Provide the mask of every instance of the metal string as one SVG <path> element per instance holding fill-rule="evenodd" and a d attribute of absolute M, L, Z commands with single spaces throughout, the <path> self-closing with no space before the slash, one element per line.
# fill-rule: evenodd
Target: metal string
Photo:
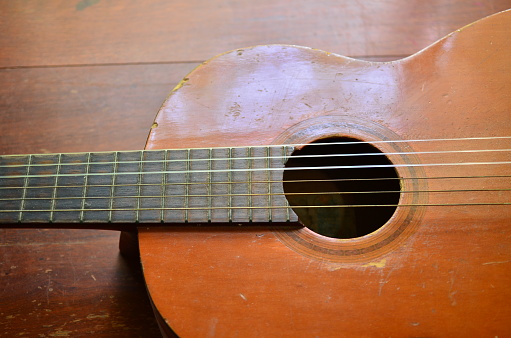
<path fill-rule="evenodd" d="M 279 193 L 241 193 L 219 194 L 187 194 L 165 195 L 126 195 L 104 196 L 86 196 L 85 199 L 126 199 L 133 198 L 133 199 L 144 198 L 166 198 L 171 197 L 176 198 L 180 197 L 197 198 L 233 197 L 252 196 L 272 196 L 309 195 L 334 195 L 357 194 L 376 194 L 399 193 L 443 193 L 476 192 L 494 192 L 511 191 L 511 189 L 454 189 L 450 190 L 395 190 L 361 191 L 346 191 L 340 192 L 336 191 L 316 192 Z M 75 196 L 71 197 L 54 197 L 50 198 L 46 197 L 33 197 L 23 198 L 26 200 L 69 200 L 84 199 L 82 196 Z M 0 201 L 14 201 L 21 200 L 20 198 L 0 198 Z"/>
<path fill-rule="evenodd" d="M 215 210 L 260 209 L 287 209 L 291 208 L 295 209 L 299 209 L 303 208 L 307 209 L 334 208 L 348 208 L 371 207 L 409 207 L 432 206 L 451 206 L 496 206 L 511 205 L 511 202 L 495 203 L 484 203 L 418 203 L 396 204 L 360 204 L 346 205 L 342 204 L 336 205 L 320 205 L 282 206 L 234 206 L 204 207 L 162 207 L 140 208 L 114 208 L 68 209 L 55 209 L 54 212 L 70 212 L 93 211 L 110 211 L 114 212 L 119 211 L 149 211 L 172 210 L 183 210 L 187 211 L 194 210 L 200 211 Z M 50 210 L 40 209 L 23 210 L 25 212 L 50 212 Z M 23 211 L 14 209 L 15 210 L 0 210 L 0 212 L 18 212 Z"/>
<path fill-rule="evenodd" d="M 498 136 L 494 137 L 478 137 L 456 138 L 421 139 L 403 140 L 391 140 L 369 141 L 351 141 L 329 142 L 306 143 L 267 145 L 249 146 L 227 147 L 194 148 L 178 149 L 167 149 L 170 150 L 180 150 L 184 151 L 191 150 L 201 150 L 220 149 L 224 150 L 229 149 L 259 148 L 268 147 L 293 147 L 335 145 L 372 144 L 404 143 L 427 142 L 465 141 L 488 140 L 492 140 L 511 139 L 511 136 Z M 151 152 L 166 151 L 166 149 L 156 149 L 152 150 L 119 151 L 116 152 L 128 153 L 133 152 Z M 94 152 L 94 154 L 111 154 L 115 151 L 102 151 L 100 152 Z M 63 155 L 83 155 L 89 153 L 60 153 Z M 28 155 L 3 155 L 7 157 L 24 156 L 30 156 Z M 58 154 L 38 154 L 43 156 L 60 155 Z M 420 154 L 423 152 L 409 152 L 408 154 Z M 491 149 L 481 150 L 479 151 L 495 151 Z M 96 162 L 105 164 L 112 162 Z M 460 152 L 458 151 L 446 151 L 449 152 Z M 126 161 L 132 163 L 137 161 Z M 405 154 L 403 153 L 395 153 L 398 154 Z M 352 154 L 354 157 L 356 154 Z M 0 167 L 4 167 L 1 164 Z"/>
<path fill-rule="evenodd" d="M 132 172 L 95 173 L 83 173 L 63 174 L 21 175 L 16 175 L 0 176 L 0 179 L 30 178 L 61 177 L 94 176 L 102 176 L 106 175 L 111 176 L 129 175 L 168 174 L 182 174 L 205 173 L 236 172 L 263 171 L 275 171 L 298 170 L 319 170 L 342 169 L 371 169 L 378 168 L 421 167 L 444 166 L 464 166 L 487 165 L 496 165 L 511 164 L 511 161 L 498 161 L 496 162 L 475 162 L 441 163 L 426 163 L 404 164 L 374 165 L 355 165 L 333 166 L 316 166 L 298 167 L 278 168 L 274 167 L 268 168 L 260 168 L 244 169 L 240 168 L 230 169 L 220 169 L 210 170 L 206 169 L 190 170 L 155 171 L 143 172 L 136 171 Z"/>
<path fill-rule="evenodd" d="M 0 190 L 13 189 L 30 189 L 57 188 L 83 188 L 84 186 L 88 187 L 132 187 L 145 186 L 162 187 L 182 185 L 205 185 L 209 184 L 214 185 L 216 184 L 221 185 L 248 184 L 252 183 L 256 184 L 287 183 L 304 183 L 327 182 L 346 182 L 369 181 L 409 180 L 429 180 L 452 179 L 488 179 L 511 178 L 511 175 L 476 175 L 474 176 L 447 176 L 425 177 L 413 177 L 363 178 L 343 178 L 321 179 L 295 180 L 270 180 L 234 181 L 230 182 L 226 181 L 198 182 L 187 182 L 157 183 L 140 183 L 118 184 L 93 184 L 59 185 L 55 186 L 53 185 L 31 186 L 0 187 Z"/>
<path fill-rule="evenodd" d="M 511 152 L 511 149 L 474 149 L 470 150 L 453 150 L 433 151 L 411 152 L 388 152 L 384 153 L 380 152 L 370 153 L 353 153 L 311 155 L 293 155 L 292 158 L 314 158 L 347 157 L 383 156 L 392 155 L 413 155 L 436 154 L 465 153 L 502 152 Z M 165 160 L 144 160 L 120 161 L 90 162 L 90 165 L 103 165 L 153 163 L 172 163 L 214 161 L 256 160 L 279 159 L 288 159 L 292 156 L 255 156 L 253 157 L 240 157 L 208 158 L 173 159 Z M 57 166 L 59 163 L 43 163 L 35 164 L 31 163 L 29 164 L 24 164 L 0 165 L 0 168 L 12 168 L 19 167 L 23 168 L 40 167 L 50 167 Z M 87 163 L 78 162 L 80 163 L 60 163 L 60 166 L 75 166 L 86 165 Z M 327 143 L 323 145 L 334 145 L 337 143 Z M 8 156 L 25 156 L 23 155 L 5 155 Z M 95 154 L 93 153 L 80 153 L 83 154 Z M 309 145 L 317 145 L 319 144 L 313 143 Z M 42 156 L 51 156 L 45 154 Z M 147 151 L 139 151 L 142 153 Z M 210 150 L 214 148 L 207 148 Z"/>

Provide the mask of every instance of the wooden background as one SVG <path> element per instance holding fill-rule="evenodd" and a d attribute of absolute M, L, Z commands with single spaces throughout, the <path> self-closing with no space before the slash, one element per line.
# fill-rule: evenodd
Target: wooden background
<path fill-rule="evenodd" d="M 253 45 L 278 43 L 303 45 L 357 58 L 388 61 L 410 55 L 449 33 L 480 18 L 511 7 L 511 0 L 369 0 L 361 1 L 339 0 L 235 0 L 175 0 L 125 1 L 99 0 L 0 0 L 0 154 L 97 151 L 142 149 L 158 108 L 175 84 L 199 63 L 224 51 Z M 114 337 L 158 337 L 158 331 L 145 290 L 138 262 L 126 260 L 120 256 L 117 247 L 119 233 L 103 231 L 73 230 L 26 230 L 4 229 L 0 231 L 0 336 L 24 336 L 45 337 L 87 335 Z"/>

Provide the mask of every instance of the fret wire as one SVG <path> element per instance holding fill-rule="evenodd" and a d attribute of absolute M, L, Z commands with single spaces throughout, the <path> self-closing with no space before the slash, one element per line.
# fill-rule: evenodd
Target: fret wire
<path fill-rule="evenodd" d="M 112 186 L 110 192 L 110 196 L 111 198 L 109 204 L 110 208 L 109 212 L 108 221 L 109 223 L 112 222 L 113 207 L 115 192 L 115 183 L 117 178 L 118 162 L 117 163 L 118 157 L 118 152 L 114 152 L 114 165 L 112 177 Z"/>
<path fill-rule="evenodd" d="M 31 169 L 30 165 L 32 161 L 33 157 L 33 155 L 29 155 L 28 162 L 27 171 L 26 169 L 27 174 L 24 179 L 22 197 L 19 214 L 18 217 L 18 222 L 22 222 L 23 211 L 25 207 L 26 196 L 30 171 Z"/>
<path fill-rule="evenodd" d="M 52 194 L 51 205 L 49 222 L 51 223 L 53 222 L 54 212 L 57 194 L 57 189 L 59 176 L 57 175 L 60 173 L 60 169 L 61 159 L 62 154 L 59 154 L 58 156 L 56 176 L 55 177 L 55 183 Z"/>
<path fill-rule="evenodd" d="M 162 207 L 161 214 L 160 219 L 161 217 L 161 222 L 165 222 L 165 215 L 164 210 L 166 198 L 166 186 L 167 188 L 166 174 L 168 170 L 167 156 L 169 151 L 165 149 L 164 154 L 164 164 L 162 178 L 162 194 L 161 203 Z"/>
<path fill-rule="evenodd" d="M 244 193 L 236 194 L 207 194 L 201 195 L 197 194 L 181 195 L 165 195 L 165 197 L 206 197 L 210 198 L 231 196 L 234 197 L 248 196 L 252 197 L 257 196 L 276 196 L 299 195 L 319 195 L 354 194 L 376 194 L 399 193 L 460 193 L 471 192 L 469 193 L 478 192 L 506 192 L 511 191 L 511 189 L 451 189 L 449 190 L 393 190 L 371 191 L 350 191 L 334 192 L 330 191 L 322 192 L 306 192 L 284 193 L 250 193 L 242 194 Z M 76 196 L 74 197 L 66 197 L 54 198 L 57 200 L 65 200 L 84 199 L 81 197 Z M 129 195 L 125 196 L 114 196 L 113 199 L 124 198 L 137 198 L 137 195 Z M 26 200 L 48 200 L 48 198 L 40 197 L 34 198 L 26 198 Z M 14 198 L 0 198 L 0 201 L 14 201 L 20 199 Z M 111 199 L 111 196 L 99 196 L 91 198 L 95 199 Z M 140 196 L 140 198 L 154 198 L 163 197 L 160 195 L 156 195 L 152 196 Z"/>
<path fill-rule="evenodd" d="M 291 208 L 298 209 L 304 208 L 307 209 L 334 208 L 352 208 L 375 207 L 417 207 L 450 206 L 504 206 L 511 205 L 511 202 L 502 202 L 500 203 L 486 202 L 484 203 L 418 203 L 396 204 L 362 204 L 340 205 L 306 205 L 294 206 Z M 214 210 L 223 209 L 230 209 L 234 210 L 243 209 L 280 209 L 287 208 L 287 206 L 270 206 L 269 208 L 266 206 L 254 206 L 250 207 L 246 206 L 235 207 L 233 206 L 229 207 L 210 207 Z M 87 211 L 133 211 L 133 209 L 125 208 L 116 208 L 114 209 L 105 208 L 101 209 L 87 209 Z M 163 208 L 166 210 L 205 210 L 208 208 L 200 207 L 178 207 L 174 208 Z M 54 212 L 77 212 L 82 209 L 55 209 Z M 162 208 L 140 208 L 141 211 L 158 210 Z M 0 210 L 0 213 L 5 212 L 18 212 L 21 210 Z M 47 212 L 49 210 L 41 209 L 39 210 L 30 210 L 30 212 Z"/>
<path fill-rule="evenodd" d="M 228 165 L 228 169 L 227 173 L 228 179 L 228 196 L 229 194 L 228 203 L 228 218 L 229 222 L 232 222 L 232 208 L 231 210 L 232 204 L 232 175 L 231 177 L 232 170 L 231 172 L 232 166 L 232 148 L 228 148 L 228 159 L 229 157 Z"/>
<path fill-rule="evenodd" d="M 286 210 L 286 218 L 289 223 L 291 217 L 290 212 L 290 206 L 288 200 L 286 199 L 288 198 L 284 199 L 285 204 L 288 208 Z M 287 161 L 287 150 L 285 145 L 283 148 L 282 146 L 282 154 L 283 164 L 284 166 Z"/>
<path fill-rule="evenodd" d="M 191 177 L 190 173 L 191 169 L 190 164 L 190 158 L 191 158 L 190 154 L 191 150 L 187 148 L 186 154 L 187 154 L 185 180 L 186 182 L 190 182 L 190 177 Z M 185 223 L 187 223 L 189 218 L 188 210 L 189 202 L 189 185 L 185 185 Z"/>
<path fill-rule="evenodd" d="M 248 202 L 249 200 L 248 205 L 251 206 L 253 205 L 252 196 L 252 171 L 250 170 L 246 173 L 248 173 Z M 253 155 L 253 148 L 248 146 L 247 150 L 248 164 L 248 168 L 252 170 L 252 164 L 253 160 L 249 158 Z M 249 221 L 251 222 L 253 219 L 253 213 L 252 209 L 249 209 Z"/>
<path fill-rule="evenodd" d="M 270 148 L 266 146 L 266 152 L 267 158 L 265 159 L 266 165 L 267 170 L 268 169 L 267 173 L 268 201 L 268 206 L 272 206 L 271 187 L 271 183 L 268 182 L 271 181 L 270 166 L 270 158 L 269 160 L 270 152 Z M 271 223 L 272 219 L 272 209 L 268 208 L 268 219 Z"/>
<path fill-rule="evenodd" d="M 212 155 L 212 150 L 210 147 L 208 157 L 209 158 L 208 165 L 208 177 L 207 175 L 208 180 L 207 189 L 209 197 L 208 198 L 208 205 L 211 209 L 212 205 L 212 183 L 211 185 L 212 179 L 211 175 L 212 161 L 211 163 Z M 208 222 L 212 222 L 212 210 L 208 208 Z"/>
<path fill-rule="evenodd" d="M 377 178 L 361 178 L 339 179 L 324 179 L 302 180 L 291 180 L 285 181 L 290 183 L 311 182 L 330 182 L 363 181 L 399 180 L 423 180 L 446 179 L 464 179 L 497 178 L 511 178 L 511 175 L 481 175 L 477 176 L 449 176 L 427 177 L 399 177 Z M 184 182 L 182 183 L 166 183 L 167 186 L 172 185 L 195 185 L 206 184 L 202 182 Z M 28 189 L 51 188 L 54 186 L 43 186 L 33 187 L 29 186 L 25 188 Z M 91 187 L 110 187 L 113 185 L 106 185 L 95 184 L 87 186 Z M 134 184 L 116 184 L 115 187 L 121 187 L 134 186 Z M 82 187 L 82 185 L 71 185 L 67 186 L 58 186 L 58 188 L 67 187 Z M 230 184 L 226 181 L 221 181 L 219 182 L 212 182 L 212 184 Z M 236 181 L 232 184 L 245 184 L 249 181 Z M 273 180 L 269 183 L 283 183 L 284 181 Z M 252 181 L 252 183 L 268 183 L 268 181 Z M 12 189 L 12 187 L 0 187 L 0 190 L 7 189 Z M 147 183 L 140 185 L 144 186 L 150 186 L 155 184 Z"/>
<path fill-rule="evenodd" d="M 278 168 L 252 168 L 251 171 L 265 171 L 288 170 L 318 170 L 341 169 L 367 169 L 384 168 L 417 167 L 451 166 L 501 165 L 507 164 L 511 164 L 511 161 L 498 161 L 494 162 L 475 162 L 441 163 L 427 163 L 405 164 L 375 165 L 332 166 L 310 167 L 300 167 Z M 113 173 L 109 174 L 101 173 L 89 173 L 88 176 L 113 175 L 115 176 L 120 175 L 136 175 L 141 174 L 138 172 L 122 172 L 118 173 Z M 247 171 L 247 169 L 215 169 L 210 172 L 240 172 Z M 202 170 L 178 171 L 173 171 L 173 173 L 208 173 L 207 169 Z M 0 178 L 22 178 L 27 175 L 13 175 L 11 176 L 0 176 Z M 52 177 L 56 175 L 31 175 L 28 177 Z M 153 172 L 141 173 L 144 174 L 161 174 L 163 171 L 151 171 Z M 60 174 L 57 176 L 67 177 L 74 176 L 77 174 Z"/>
<path fill-rule="evenodd" d="M 87 162 L 85 170 L 84 183 L 82 193 L 82 198 L 80 216 L 79 218 L 80 222 L 84 222 L 84 216 L 85 204 L 87 195 L 88 181 L 88 175 L 90 168 L 90 166 L 91 152 L 87 153 Z"/>
<path fill-rule="evenodd" d="M 366 156 L 399 155 L 411 155 L 434 154 L 463 153 L 495 152 L 510 152 L 511 149 L 473 149 L 471 150 L 456 150 L 434 151 L 412 152 L 367 153 L 341 154 L 328 154 L 328 157 L 343 157 Z M 295 155 L 296 158 L 304 158 L 325 157 L 325 155 Z M 1 167 L 23 167 L 26 165 L 2 165 Z M 82 163 L 63 163 L 64 166 L 80 165 Z M 113 164 L 113 162 L 98 162 L 91 164 Z M 226 161 L 229 159 L 227 158 L 216 158 L 212 160 Z M 52 164 L 33 164 L 31 166 L 48 166 Z M 135 161 L 119 161 L 119 164 L 132 163 Z M 312 143 L 310 144 L 303 144 L 310 146 L 322 145 L 318 143 Z M 208 159 L 193 159 L 191 161 L 204 161 Z M 160 162 L 157 160 L 147 160 L 146 162 Z M 326 143 L 324 145 L 335 145 L 338 143 Z M 168 160 L 172 162 L 178 162 L 183 160 Z M 19 156 L 17 155 L 4 155 L 5 157 L 10 156 Z M 263 157 L 258 157 L 255 159 L 264 159 L 264 155 Z M 292 145 L 281 145 L 281 147 L 290 146 Z M 238 159 L 244 160 L 248 158 L 235 158 Z M 275 156 L 271 158 L 280 158 L 280 156 Z M 96 152 L 98 155 L 104 152 Z M 278 145 L 268 146 L 269 147 L 275 147 Z M 357 142 L 352 142 L 349 144 L 353 144 Z M 233 149 L 239 147 L 231 147 Z M 239 148 L 245 148 L 244 146 Z M 75 154 L 81 154 L 80 152 Z"/>
<path fill-rule="evenodd" d="M 144 154 L 144 150 L 143 149 L 140 153 L 140 160 L 138 166 L 140 174 L 138 175 L 137 182 L 137 192 L 138 198 L 136 199 L 137 201 L 137 208 L 135 218 L 136 216 L 136 223 L 140 222 L 139 221 L 140 214 L 138 209 L 140 208 L 141 188 L 142 177 L 143 169 L 143 162 L 142 162 Z"/>

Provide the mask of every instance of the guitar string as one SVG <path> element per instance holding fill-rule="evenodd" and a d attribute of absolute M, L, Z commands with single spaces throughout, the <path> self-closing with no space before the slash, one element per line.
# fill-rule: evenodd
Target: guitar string
<path fill-rule="evenodd" d="M 45 178 L 87 176 L 103 176 L 107 175 L 116 177 L 122 175 L 144 175 L 155 174 L 159 175 L 166 174 L 182 174 L 205 173 L 238 172 L 260 171 L 267 172 L 267 171 L 308 170 L 356 169 L 396 168 L 422 167 L 445 166 L 461 166 L 498 165 L 511 164 L 511 161 L 497 161 L 493 162 L 468 162 L 446 163 L 424 163 L 402 164 L 368 165 L 354 165 L 332 166 L 315 166 L 293 167 L 287 167 L 255 168 L 247 169 L 243 168 L 225 169 L 218 169 L 210 170 L 206 169 L 186 170 L 156 171 L 141 172 L 137 171 L 129 172 L 101 173 L 93 173 L 53 174 L 44 174 L 16 175 L 0 176 L 1 179 L 35 178 Z"/>
<path fill-rule="evenodd" d="M 333 205 L 320 205 L 278 206 L 236 206 L 200 207 L 162 207 L 140 208 L 97 208 L 83 209 L 79 208 L 71 209 L 55 209 L 54 212 L 92 212 L 114 212 L 127 211 L 131 212 L 142 211 L 159 211 L 163 210 L 172 211 L 194 211 L 225 210 L 265 209 L 312 209 L 333 208 L 337 208 L 390 207 L 443 207 L 447 206 L 451 207 L 456 206 L 504 206 L 511 205 L 511 202 L 492 203 L 488 202 L 478 203 L 474 202 L 472 203 L 419 203 L 375 204 L 353 204 L 347 205 L 343 204 Z M 50 210 L 44 209 L 19 210 L 14 209 L 12 210 L 0 210 L 0 213 L 15 213 L 22 212 L 26 213 L 33 212 L 50 212 Z"/>
<path fill-rule="evenodd" d="M 211 185 L 219 184 L 223 185 L 230 184 L 259 184 L 286 183 L 306 183 L 329 182 L 347 182 L 370 181 L 408 180 L 426 180 L 449 179 L 488 179 L 511 178 L 511 175 L 475 175 L 473 176 L 446 176 L 424 177 L 389 177 L 367 178 L 347 178 L 319 179 L 297 180 L 268 180 L 236 181 L 232 182 L 224 181 L 212 181 Z M 139 183 L 113 184 L 85 184 L 86 188 L 93 187 L 132 187 L 145 186 L 162 187 L 186 185 L 205 185 L 210 183 L 208 182 L 173 182 L 171 183 Z M 30 189 L 55 188 L 79 188 L 83 189 L 84 184 L 78 184 L 74 185 L 60 185 L 56 186 L 52 185 L 30 186 L 25 187 L 21 186 L 14 186 L 0 187 L 0 190 L 13 189 Z M 80 175 L 76 175 L 76 177 L 80 177 Z"/>
<path fill-rule="evenodd" d="M 160 164 L 167 163 L 172 163 L 214 161 L 255 161 L 260 160 L 275 159 L 318 158 L 345 157 L 385 156 L 394 155 L 424 155 L 462 153 L 507 152 L 511 152 L 511 149 L 473 149 L 469 150 L 453 150 L 433 151 L 411 152 L 393 152 L 381 153 L 383 152 L 369 153 L 327 154 L 315 155 L 266 156 L 222 158 L 201 158 L 181 159 L 159 160 L 143 160 L 121 161 L 108 161 L 90 162 L 90 165 L 132 164 L 137 165 L 141 163 L 145 164 L 150 163 L 156 163 Z M 0 168 L 14 168 L 18 167 L 22 168 L 31 167 L 55 167 L 60 163 L 31 163 L 32 164 L 12 164 L 0 165 Z M 62 166 L 82 166 L 88 164 L 83 162 L 64 163 L 59 164 Z M 4 158 L 23 156 L 29 155 L 6 155 Z M 89 154 L 93 155 L 95 153 L 81 153 L 81 155 Z M 54 156 L 52 155 L 40 155 L 43 156 Z"/>
<path fill-rule="evenodd" d="M 86 196 L 85 198 L 81 196 L 61 197 L 28 197 L 23 200 L 43 200 L 47 201 L 68 200 L 81 200 L 85 199 L 90 200 L 96 200 L 105 199 L 109 200 L 122 199 L 138 199 L 151 198 L 155 199 L 160 198 L 182 198 L 186 197 L 191 198 L 199 198 L 242 197 L 244 196 L 249 197 L 258 196 L 262 197 L 273 196 L 294 196 L 301 195 L 305 196 L 314 195 L 342 195 L 365 194 L 416 193 L 449 193 L 472 192 L 500 192 L 511 191 L 511 188 L 507 189 L 462 189 L 440 190 L 389 190 L 367 191 L 322 191 L 308 192 L 286 193 L 242 193 L 220 194 L 187 194 L 165 195 L 125 195 L 103 196 Z M 20 198 L 0 198 L 0 201 L 20 201 Z"/>
<path fill-rule="evenodd" d="M 402 140 L 386 140 L 364 141 L 353 141 L 331 142 L 301 143 L 278 145 L 246 146 L 224 147 L 210 147 L 206 148 L 202 147 L 198 148 L 172 149 L 157 149 L 143 150 L 117 151 L 123 153 L 133 153 L 144 152 L 149 153 L 153 152 L 174 151 L 203 150 L 218 150 L 237 149 L 274 147 L 293 147 L 316 146 L 344 145 L 363 144 L 371 144 L 405 143 L 426 142 L 444 142 L 448 141 L 452 142 L 461 141 L 469 141 L 494 140 L 511 139 L 511 136 L 496 136 L 492 137 L 477 137 L 455 138 L 420 139 Z M 98 152 L 93 152 L 90 154 L 112 154 L 116 151 L 100 151 Z M 83 152 L 81 153 L 61 153 L 61 155 L 84 155 L 89 153 Z M 42 156 L 47 156 L 59 155 L 57 152 L 52 154 L 30 154 L 33 156 L 37 155 Z M 0 157 L 17 157 L 30 156 L 28 155 L 21 155 L 4 155 Z M 485 151 L 493 151 L 490 149 L 486 149 Z M 420 152 L 415 153 L 420 155 Z"/>

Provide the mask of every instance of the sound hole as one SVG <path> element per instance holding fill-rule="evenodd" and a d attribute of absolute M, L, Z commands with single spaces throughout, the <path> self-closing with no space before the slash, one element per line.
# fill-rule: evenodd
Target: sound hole
<path fill-rule="evenodd" d="M 286 164 L 286 169 L 284 175 L 284 190 L 288 201 L 303 224 L 315 232 L 324 236 L 335 238 L 354 238 L 363 236 L 373 232 L 381 227 L 388 221 L 395 211 L 400 195 L 400 185 L 397 173 L 394 167 L 387 167 L 392 164 L 386 156 L 372 145 L 350 138 L 340 137 L 319 140 L 295 151 Z"/>

